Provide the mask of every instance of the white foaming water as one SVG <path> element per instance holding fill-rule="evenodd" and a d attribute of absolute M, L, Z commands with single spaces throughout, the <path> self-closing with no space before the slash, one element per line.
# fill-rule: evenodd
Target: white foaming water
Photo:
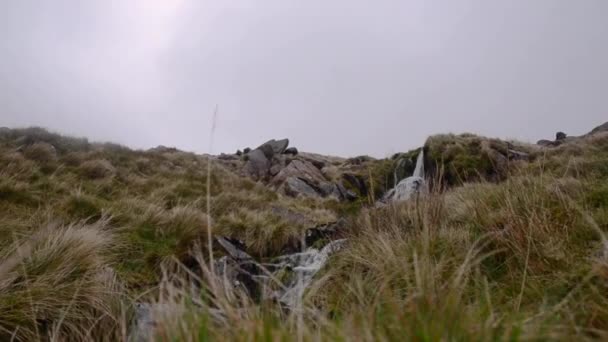
<path fill-rule="evenodd" d="M 412 176 L 424 179 L 425 178 L 424 161 L 424 150 L 422 149 L 418 156 L 416 165 L 415 170 Z"/>
<path fill-rule="evenodd" d="M 422 149 L 418 156 L 416 166 L 413 175 L 400 181 L 394 188 L 389 191 L 385 197 L 385 200 L 390 201 L 405 201 L 410 199 L 414 195 L 422 191 L 424 187 L 425 183 L 424 156 L 424 152 Z"/>
<path fill-rule="evenodd" d="M 344 246 L 346 239 L 332 241 L 320 250 L 311 248 L 304 252 L 283 256 L 278 259 L 281 269 L 288 268 L 294 272 L 294 277 L 288 282 L 284 284 L 284 288 L 274 295 L 279 299 L 279 301 L 289 307 L 295 307 L 298 302 L 303 296 L 304 292 L 318 272 L 327 262 L 330 255 L 340 250 Z"/>

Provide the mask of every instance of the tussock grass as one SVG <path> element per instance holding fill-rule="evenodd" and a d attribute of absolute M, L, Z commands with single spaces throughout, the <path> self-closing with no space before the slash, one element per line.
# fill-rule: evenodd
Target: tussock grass
<path fill-rule="evenodd" d="M 93 179 L 99 179 L 112 176 L 115 172 L 115 169 L 111 163 L 107 160 L 99 159 L 101 160 L 90 160 L 83 163 L 80 166 L 81 171 L 84 176 Z"/>
<path fill-rule="evenodd" d="M 53 162 L 57 160 L 57 154 L 55 149 L 51 144 L 40 142 L 38 142 L 28 146 L 24 149 L 24 153 L 25 157 L 31 160 L 41 163 L 48 163 Z"/>
<path fill-rule="evenodd" d="M 245 242 L 247 250 L 258 256 L 272 256 L 282 252 L 283 247 L 296 245 L 304 231 L 302 227 L 292 223 L 269 211 L 263 210 L 256 211 L 245 209 L 240 209 L 223 217 L 219 223 L 216 233 L 239 239 Z"/>
<path fill-rule="evenodd" d="M 70 338 L 84 339 L 94 331 L 100 334 L 102 327 L 111 328 L 110 333 L 119 324 L 114 309 L 121 297 L 116 291 L 114 280 L 109 268 L 107 256 L 112 243 L 112 237 L 102 222 L 90 226 L 80 225 L 60 226 L 48 225 L 29 238 L 16 240 L 11 247 L 3 249 L 0 265 L 0 337 L 7 340 L 12 338 L 18 340 L 28 341 L 47 338 L 56 339 Z"/>
<path fill-rule="evenodd" d="M 443 165 L 437 164 L 439 180 L 431 193 L 401 204 L 361 209 L 362 202 L 344 204 L 333 200 L 286 198 L 203 158 L 174 150 L 132 151 L 121 146 L 92 144 L 35 130 L 2 132 L 0 139 L 0 288 L 0 340 L 126 340 L 133 324 L 131 311 L 136 302 L 153 299 L 151 308 L 157 324 L 146 328 L 153 340 L 345 340 L 352 341 L 424 340 L 603 340 L 608 338 L 608 192 L 608 135 L 600 134 L 569 142 L 552 149 L 536 149 L 468 135 L 446 136 L 430 143 Z M 296 247 L 305 229 L 346 217 L 347 248 L 333 256 L 308 290 L 300 307 L 288 309 L 271 302 L 254 303 L 240 288 L 209 270 L 207 228 L 210 223 L 214 233 L 243 240 L 249 254 L 264 259 Z M 395 182 L 391 171 L 395 161 L 363 160 L 347 167 L 359 177 L 364 172 L 373 197 Z M 55 146 L 58 157 L 48 169 L 39 161 L 27 159 L 19 149 L 42 142 Z M 530 153 L 530 162 L 509 163 L 505 170 L 496 161 L 512 147 Z M 85 163 L 111 162 L 113 173 L 100 177 L 84 176 Z"/>

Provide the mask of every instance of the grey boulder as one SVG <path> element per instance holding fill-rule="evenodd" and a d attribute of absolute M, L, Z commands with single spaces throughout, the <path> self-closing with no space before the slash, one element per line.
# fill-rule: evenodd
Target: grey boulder
<path fill-rule="evenodd" d="M 293 197 L 318 197 L 319 193 L 303 179 L 296 177 L 290 177 L 282 184 L 283 192 L 287 195 Z"/>
<path fill-rule="evenodd" d="M 258 149 L 265 149 L 269 148 L 271 149 L 273 154 L 282 154 L 287 149 L 289 144 L 289 140 L 288 139 L 284 139 L 278 140 L 273 139 L 261 145 Z"/>
<path fill-rule="evenodd" d="M 261 180 L 267 177 L 271 166 L 270 162 L 262 151 L 258 149 L 251 152 L 247 155 L 248 159 L 244 169 L 245 173 L 251 177 L 256 180 Z"/>

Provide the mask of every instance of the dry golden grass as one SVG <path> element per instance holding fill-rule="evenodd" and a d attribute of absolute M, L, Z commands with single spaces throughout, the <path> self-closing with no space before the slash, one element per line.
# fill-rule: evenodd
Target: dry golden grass
<path fill-rule="evenodd" d="M 115 310 L 121 299 L 108 262 L 107 254 L 113 242 L 111 235 L 102 221 L 90 226 L 80 225 L 61 226 L 49 225 L 40 229 L 31 238 L 17 239 L 11 247 L 3 249 L 0 266 L 0 339 L 26 341 L 46 339 L 62 340 L 66 338 L 82 340 L 93 338 L 92 333 L 101 334 L 101 328 L 109 328 L 108 340 L 112 340 L 112 334 L 120 323 L 120 318 Z"/>
<path fill-rule="evenodd" d="M 207 230 L 243 240 L 250 254 L 263 258 L 273 256 L 297 242 L 306 228 L 338 219 L 345 207 L 335 201 L 285 198 L 214 163 L 209 176 L 205 158 L 175 151 L 132 151 L 116 145 L 94 145 L 34 130 L 3 135 L 0 147 L 0 273 L 0 340 L 126 340 L 133 324 L 131 311 L 136 301 L 154 299 L 157 324 L 147 329 L 155 340 L 227 340 L 248 341 L 267 340 L 424 341 L 447 340 L 603 340 L 608 338 L 608 237 L 608 135 L 602 134 L 571 142 L 554 149 L 529 149 L 533 162 L 513 164 L 502 177 L 445 189 L 436 186 L 433 193 L 403 204 L 364 209 L 347 222 L 348 246 L 332 258 L 307 291 L 302 306 L 289 311 L 273 303 L 257 303 L 208 269 Z M 477 175 L 488 166 L 483 159 L 503 145 L 466 134 L 452 147 L 444 140 L 442 153 Z M 42 160 L 28 159 L 16 149 L 24 142 L 34 144 L 37 138 L 56 147 L 58 158 L 49 169 Z M 83 164 L 107 160 L 115 170 L 109 177 L 83 177 Z M 381 161 L 372 165 L 379 176 L 370 183 L 385 188 L 392 163 Z"/>

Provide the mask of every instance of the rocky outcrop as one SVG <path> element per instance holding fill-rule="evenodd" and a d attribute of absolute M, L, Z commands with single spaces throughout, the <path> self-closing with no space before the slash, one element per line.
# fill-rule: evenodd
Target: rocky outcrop
<path fill-rule="evenodd" d="M 287 139 L 275 140 L 273 139 L 261 145 L 258 149 L 273 151 L 271 157 L 276 154 L 280 154 L 284 153 L 286 149 L 287 149 L 289 144 L 289 140 Z"/>
<path fill-rule="evenodd" d="M 283 153 L 289 155 L 294 155 L 292 156 L 298 155 L 299 152 L 297 148 L 293 147 L 289 147 L 291 148 L 287 148 Z"/>
<path fill-rule="evenodd" d="M 504 180 L 508 176 L 511 164 L 532 159 L 532 147 L 516 142 L 508 142 L 496 139 L 491 139 L 469 134 L 460 135 L 439 135 L 428 138 L 424 148 L 425 158 L 424 165 L 432 186 L 439 179 L 447 186 L 459 185 L 466 182 L 483 181 L 498 182 Z"/>
<path fill-rule="evenodd" d="M 578 136 L 570 137 L 566 133 L 562 132 L 557 132 L 556 137 L 554 141 L 543 139 L 538 141 L 537 145 L 544 147 L 556 147 L 568 142 L 572 142 L 597 134 L 604 132 L 608 132 L 608 122 L 607 122 L 595 128 L 588 133 L 582 136 Z"/>
<path fill-rule="evenodd" d="M 316 242 L 325 239 L 324 247 L 319 249 L 311 247 L 306 248 L 302 251 L 277 257 L 269 263 L 261 263 L 257 261 L 244 251 L 235 241 L 219 236 L 216 241 L 228 255 L 217 260 L 214 266 L 215 273 L 226 282 L 225 287 L 240 288 L 244 289 L 255 302 L 265 299 L 275 300 L 285 305 L 289 308 L 293 308 L 304 292 L 318 271 L 325 265 L 330 255 L 340 250 L 347 240 L 332 240 L 336 230 L 334 226 L 316 228 L 307 235 L 307 241 L 314 236 Z M 276 279 L 281 279 L 283 286 L 275 286 Z"/>
<path fill-rule="evenodd" d="M 292 197 L 302 196 L 307 197 L 333 197 L 340 200 L 356 200 L 357 194 L 346 188 L 339 176 L 334 177 L 329 173 L 324 172 L 343 163 L 345 159 L 308 153 L 301 153 L 294 147 L 289 147 L 289 139 L 276 140 L 272 139 L 253 150 L 244 149 L 240 154 L 230 155 L 223 154 L 215 159 L 223 163 L 233 169 L 235 161 L 242 160 L 241 173 L 257 181 L 261 181 L 268 184 L 277 191 Z M 366 186 L 357 183 L 357 188 Z"/>
<path fill-rule="evenodd" d="M 320 170 L 311 163 L 307 161 L 297 159 L 292 161 L 289 165 L 282 170 L 273 178 L 272 183 L 275 185 L 280 184 L 290 178 L 298 178 L 303 180 L 306 182 L 315 186 L 319 186 L 319 184 L 326 181 L 322 174 Z"/>
<path fill-rule="evenodd" d="M 262 180 L 266 179 L 271 167 L 271 163 L 264 152 L 260 148 L 252 151 L 246 155 L 247 161 L 244 168 L 244 172 L 249 176 L 255 180 Z"/>
<path fill-rule="evenodd" d="M 311 186 L 304 180 L 300 178 L 294 177 L 288 177 L 283 183 L 280 189 L 282 189 L 282 192 L 288 196 L 295 197 L 301 197 L 299 196 L 308 197 L 318 197 L 319 195 L 316 189 Z"/>

